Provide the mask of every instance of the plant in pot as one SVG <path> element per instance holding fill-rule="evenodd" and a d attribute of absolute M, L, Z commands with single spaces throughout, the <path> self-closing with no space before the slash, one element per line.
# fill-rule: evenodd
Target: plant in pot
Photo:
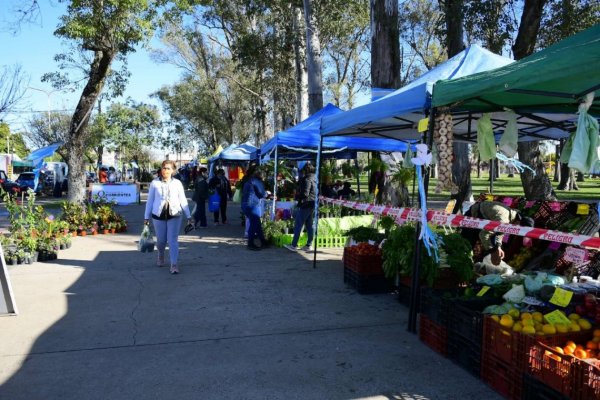
<path fill-rule="evenodd" d="M 30 236 L 22 236 L 18 241 L 17 246 L 21 249 L 23 249 L 25 253 L 29 254 L 30 256 L 33 260 L 37 260 L 37 238 Z"/>

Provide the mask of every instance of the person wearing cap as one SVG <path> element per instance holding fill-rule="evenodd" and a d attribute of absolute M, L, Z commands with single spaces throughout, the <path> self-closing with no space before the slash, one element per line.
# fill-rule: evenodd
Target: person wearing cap
<path fill-rule="evenodd" d="M 484 201 L 473 204 L 465 215 L 477 218 L 511 224 L 515 224 L 523 226 L 533 227 L 534 223 L 533 219 L 522 215 L 519 210 L 513 209 L 502 203 L 494 201 Z M 499 265 L 505 255 L 502 247 L 504 234 L 501 232 L 494 232 L 486 230 L 479 230 L 478 237 L 485 252 L 491 254 L 491 260 L 494 265 Z M 465 235 L 464 236 L 471 240 L 472 244 L 475 240 Z M 469 231 L 468 228 L 463 230 L 464 234 Z"/>
<path fill-rule="evenodd" d="M 207 170 L 205 167 L 201 167 L 197 173 L 197 176 L 194 182 L 194 191 L 192 199 L 196 204 L 193 214 L 196 226 L 200 228 L 207 228 L 206 207 L 206 202 L 209 197 L 209 190 L 207 176 Z"/>

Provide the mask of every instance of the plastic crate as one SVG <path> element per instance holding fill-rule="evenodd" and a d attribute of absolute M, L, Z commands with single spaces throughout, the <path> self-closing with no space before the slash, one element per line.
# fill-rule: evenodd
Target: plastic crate
<path fill-rule="evenodd" d="M 347 236 L 317 236 L 315 241 L 318 248 L 343 248 L 347 241 Z"/>
<path fill-rule="evenodd" d="M 451 335 L 449 327 L 448 329 L 447 349 L 448 358 L 476 377 L 480 379 L 481 371 L 481 342 L 477 343 L 472 342 L 459 335 Z"/>
<path fill-rule="evenodd" d="M 433 289 L 428 287 L 421 288 L 420 303 L 419 309 L 421 314 L 427 316 L 428 319 L 436 323 L 446 327 L 448 324 L 450 306 L 452 305 L 454 299 L 457 295 L 456 290 Z"/>
<path fill-rule="evenodd" d="M 577 384 L 573 398 L 577 400 L 581 400 L 600 399 L 600 360 L 596 359 L 592 359 L 588 360 L 579 360 L 577 367 Z"/>
<path fill-rule="evenodd" d="M 465 299 L 457 298 L 450 306 L 451 312 L 449 312 L 448 325 L 448 330 L 449 336 L 459 336 L 479 347 L 479 352 L 481 352 L 483 329 L 483 320 L 484 316 L 482 312 L 486 307 L 490 305 L 502 303 L 504 301 L 495 297 L 486 296 Z"/>
<path fill-rule="evenodd" d="M 447 356 L 448 348 L 447 333 L 447 329 L 443 326 L 432 321 L 424 315 L 420 315 L 419 324 L 419 339 L 425 343 L 429 347 L 438 353 L 444 356 Z"/>
<path fill-rule="evenodd" d="M 505 398 L 513 400 L 520 400 L 522 395 L 523 372 L 517 370 L 511 365 L 503 362 L 499 359 L 490 354 L 486 355 L 485 352 L 482 356 L 481 367 L 481 379 L 492 388 L 505 397 Z"/>
<path fill-rule="evenodd" d="M 534 377 L 528 374 L 524 374 L 523 379 L 522 400 L 568 400 L 570 398 L 553 389 L 548 386 Z"/>
<path fill-rule="evenodd" d="M 393 290 L 393 286 L 387 278 L 383 275 L 377 276 L 363 276 L 356 272 L 345 267 L 344 270 L 344 283 L 356 289 L 358 293 L 363 294 L 386 293 Z"/>
<path fill-rule="evenodd" d="M 381 255 L 359 255 L 351 252 L 349 247 L 345 247 L 343 257 L 344 267 L 355 272 L 364 277 L 377 276 L 383 276 L 384 272 L 382 266 L 382 259 Z"/>
<path fill-rule="evenodd" d="M 344 247 L 346 242 L 347 238 L 346 236 L 317 236 L 314 240 L 318 248 L 340 248 Z M 291 244 L 293 239 L 293 234 L 280 234 L 272 238 L 273 245 L 277 247 L 282 247 Z M 306 233 L 302 233 L 299 238 L 298 245 L 300 247 L 306 245 L 307 241 L 307 237 Z"/>
<path fill-rule="evenodd" d="M 588 235 L 593 235 L 600 230 L 600 221 L 597 209 L 597 204 L 593 203 L 595 204 L 590 204 L 590 211 L 588 216 L 583 224 L 579 227 L 578 232 L 579 234 Z"/>
<path fill-rule="evenodd" d="M 578 359 L 572 356 L 559 353 L 553 348 L 545 344 L 538 342 L 532 346 L 529 355 L 529 373 L 541 382 L 551 388 L 555 391 L 567 397 L 573 397 L 578 385 L 577 378 L 577 367 L 579 363 Z"/>
<path fill-rule="evenodd" d="M 278 247 L 282 247 L 285 245 L 290 245 L 292 242 L 293 238 L 293 234 L 281 234 L 277 236 L 273 236 L 272 240 L 271 240 L 274 246 Z M 298 246 L 302 246 L 306 245 L 307 239 L 307 235 L 303 233 L 299 236 Z"/>
<path fill-rule="evenodd" d="M 486 316 L 484 322 L 482 354 L 484 357 L 490 355 L 495 357 L 501 361 L 512 366 L 516 370 L 522 372 L 528 372 L 529 358 L 530 349 L 539 342 L 552 346 L 562 346 L 566 341 L 571 340 L 577 341 L 585 336 L 586 332 L 560 334 L 545 336 L 536 336 L 528 335 L 513 331 L 505 328 L 491 318 Z"/>

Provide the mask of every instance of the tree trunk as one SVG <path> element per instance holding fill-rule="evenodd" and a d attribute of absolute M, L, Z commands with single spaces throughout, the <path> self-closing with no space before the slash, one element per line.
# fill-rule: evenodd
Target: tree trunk
<path fill-rule="evenodd" d="M 581 172 L 577 172 L 577 176 L 576 181 L 579 182 L 583 182 L 585 181 L 584 174 Z"/>
<path fill-rule="evenodd" d="M 370 0 L 370 11 L 372 40 L 371 55 L 371 84 L 373 88 L 395 89 L 399 88 L 401 83 L 400 74 L 401 67 L 399 37 L 398 10 L 398 0 Z"/>
<path fill-rule="evenodd" d="M 465 49 L 465 45 L 463 39 L 464 35 L 463 22 L 463 0 L 447 0 L 443 3 L 444 11 L 444 15 L 446 26 L 446 45 L 448 53 L 448 58 L 451 58 Z"/>
<path fill-rule="evenodd" d="M 559 145 L 556 146 L 555 152 L 554 173 L 554 177 L 553 181 L 556 182 L 560 182 L 561 180 L 561 171 L 560 164 L 559 162 L 562 149 L 562 145 L 563 141 L 561 140 Z"/>
<path fill-rule="evenodd" d="M 305 62 L 306 52 L 306 45 L 303 40 L 302 29 L 304 28 L 302 22 L 302 11 L 300 7 L 294 7 L 293 12 L 294 51 L 295 57 L 296 89 L 296 123 L 304 120 L 309 116 L 308 109 L 308 76 L 307 67 Z"/>
<path fill-rule="evenodd" d="M 532 200 L 537 199 L 541 200 L 554 198 L 551 182 L 545 170 L 538 142 L 518 142 L 518 153 L 520 161 L 532 167 L 536 172 L 536 177 L 528 170 L 520 174 L 523 187 L 527 199 Z M 535 46 L 544 6 L 547 0 L 525 0 L 522 16 L 517 37 L 512 48 L 515 60 L 519 60 L 533 53 Z"/>
<path fill-rule="evenodd" d="M 116 54 L 114 51 L 96 51 L 90 69 L 89 80 L 84 88 L 71 121 L 69 132 L 65 145 L 67 151 L 68 179 L 68 201 L 74 203 L 83 203 L 86 198 L 86 184 L 84 158 L 83 155 L 85 152 L 89 135 L 87 129 L 91 112 L 99 96 L 102 91 L 105 80 L 109 72 L 111 64 Z"/>
<path fill-rule="evenodd" d="M 307 44 L 308 85 L 309 115 L 311 115 L 323 108 L 323 92 L 322 69 L 322 63 L 319 32 L 316 19 L 312 12 L 312 0 L 303 0 L 305 16 Z"/>

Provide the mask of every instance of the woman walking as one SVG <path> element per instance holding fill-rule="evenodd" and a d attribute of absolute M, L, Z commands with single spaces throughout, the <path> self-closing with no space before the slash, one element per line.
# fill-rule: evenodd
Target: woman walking
<path fill-rule="evenodd" d="M 178 259 L 178 237 L 181 226 L 182 213 L 188 220 L 188 224 L 192 223 L 189 207 L 183 187 L 182 183 L 178 180 L 172 177 L 176 170 L 176 166 L 173 160 L 164 160 L 161 165 L 161 178 L 156 179 L 151 182 L 146 205 L 144 218 L 144 222 L 147 226 L 152 216 L 152 219 L 157 239 L 158 258 L 157 265 L 160 267 L 164 266 L 165 260 L 164 260 L 166 244 L 169 244 L 170 265 L 170 274 L 179 274 L 179 269 L 177 265 Z"/>
<path fill-rule="evenodd" d="M 246 217 L 249 221 L 248 240 L 247 248 L 250 250 L 261 250 L 261 248 L 267 247 L 267 243 L 264 237 L 261 222 L 262 211 L 260 205 L 260 200 L 265 197 L 270 193 L 265 190 L 261 172 L 258 170 L 253 173 L 252 177 L 245 182 L 242 191 L 242 196 L 241 207 Z M 261 241 L 261 246 L 256 246 L 254 240 L 257 238 Z"/>

